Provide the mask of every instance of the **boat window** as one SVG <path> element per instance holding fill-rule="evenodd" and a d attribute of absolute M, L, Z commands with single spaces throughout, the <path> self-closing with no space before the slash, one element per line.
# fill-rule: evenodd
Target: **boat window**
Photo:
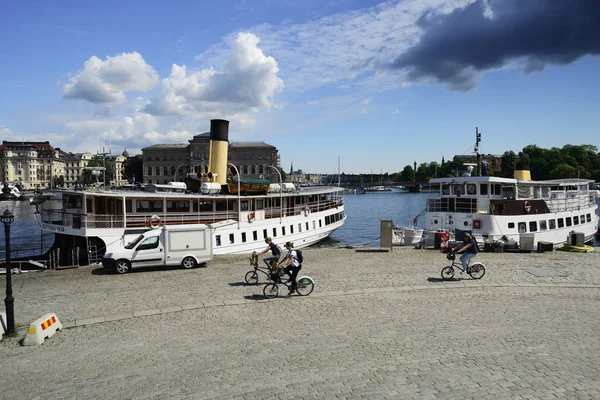
<path fill-rule="evenodd" d="M 568 227 L 572 226 L 572 222 L 571 217 L 567 217 L 565 218 L 566 222 L 566 226 Z"/>
<path fill-rule="evenodd" d="M 234 209 L 233 205 L 233 201 L 217 201 L 216 204 L 216 211 L 225 211 L 232 210 Z"/>
<path fill-rule="evenodd" d="M 313 230 L 316 229 L 316 223 L 313 219 L 312 223 L 313 227 L 312 228 Z"/>
<path fill-rule="evenodd" d="M 515 227 L 515 223 L 513 222 L 509 222 L 508 224 L 508 228 L 510 229 L 514 229 Z"/>
<path fill-rule="evenodd" d="M 242 239 L 242 242 L 245 243 L 246 241 L 246 233 L 244 232 L 243 231 L 241 235 Z"/>
<path fill-rule="evenodd" d="M 543 221 L 539 221 L 540 230 L 547 230 L 547 221 L 545 220 L 541 220 Z"/>
<path fill-rule="evenodd" d="M 266 239 L 268 237 L 267 230 L 268 229 L 263 229 L 263 239 Z"/>
<path fill-rule="evenodd" d="M 480 194 L 483 195 L 487 195 L 488 193 L 488 185 L 484 183 L 480 184 Z"/>
<path fill-rule="evenodd" d="M 298 231 L 299 233 L 302 232 L 302 227 L 301 223 L 298 223 Z"/>
<path fill-rule="evenodd" d="M 282 226 L 282 236 L 285 236 L 286 235 L 285 230 L 285 226 Z"/>
<path fill-rule="evenodd" d="M 454 184 L 453 187 L 453 194 L 457 195 L 461 195 L 465 193 L 465 189 L 463 184 Z"/>
<path fill-rule="evenodd" d="M 537 222 L 535 221 L 530 221 L 529 224 L 529 230 L 530 232 L 534 232 L 537 231 Z"/>
<path fill-rule="evenodd" d="M 521 233 L 525 233 L 526 231 L 526 223 L 524 222 L 519 222 L 518 225 L 518 232 Z"/>
<path fill-rule="evenodd" d="M 234 244 L 234 234 L 230 234 L 229 237 L 230 244 Z"/>
<path fill-rule="evenodd" d="M 275 228 L 273 228 L 273 237 L 277 237 L 277 229 Z"/>
<path fill-rule="evenodd" d="M 589 214 L 586 214 L 586 222 L 591 222 L 591 214 L 587 213 Z"/>
<path fill-rule="evenodd" d="M 264 205 L 264 200 L 256 200 L 255 207 L 256 210 L 261 210 L 265 208 Z"/>
<path fill-rule="evenodd" d="M 443 184 L 445 185 L 442 185 L 442 195 L 450 195 L 450 187 L 451 186 Z"/>
<path fill-rule="evenodd" d="M 323 227 L 322 226 L 322 221 L 323 220 L 319 219 L 319 228 Z"/>
<path fill-rule="evenodd" d="M 564 226 L 564 222 L 563 218 L 558 218 L 558 228 L 563 228 Z"/>
<path fill-rule="evenodd" d="M 502 186 L 502 195 L 503 199 L 514 199 L 514 187 L 512 186 Z"/>
<path fill-rule="evenodd" d="M 491 194 L 494 195 L 499 195 L 502 193 L 501 189 L 501 185 L 499 184 L 494 184 L 490 186 L 491 190 Z"/>
<path fill-rule="evenodd" d="M 126 209 L 126 213 L 131 213 L 133 209 L 133 200 L 129 199 L 127 199 L 125 203 Z"/>
<path fill-rule="evenodd" d="M 243 211 L 247 211 L 249 209 L 248 206 L 248 201 L 241 201 L 241 210 Z"/>
<path fill-rule="evenodd" d="M 556 227 L 556 221 L 554 219 L 550 219 L 549 222 L 549 229 L 555 229 Z"/>
<path fill-rule="evenodd" d="M 574 216 L 573 219 L 573 223 L 574 225 L 578 225 L 579 223 L 579 218 L 578 216 Z"/>
<path fill-rule="evenodd" d="M 466 187 L 467 189 L 467 194 L 471 195 L 475 195 L 476 193 L 476 185 L 474 184 L 469 183 Z"/>
<path fill-rule="evenodd" d="M 136 212 L 162 212 L 162 201 L 158 200 L 138 200 L 136 206 Z"/>
<path fill-rule="evenodd" d="M 253 240 L 256 241 L 258 240 L 257 231 L 253 231 Z"/>
<path fill-rule="evenodd" d="M 293 225 L 290 225 L 290 234 L 294 234 L 294 229 Z"/>
<path fill-rule="evenodd" d="M 585 217 L 586 216 L 582 215 L 580 217 L 580 222 L 581 224 L 585 223 Z"/>
<path fill-rule="evenodd" d="M 141 242 L 142 243 L 138 246 L 136 250 L 146 250 L 158 248 L 159 242 L 159 237 L 157 236 L 153 236 L 155 237 L 150 237 Z"/>
<path fill-rule="evenodd" d="M 212 202 L 202 201 L 194 201 L 193 204 L 193 211 L 196 212 L 211 212 L 212 210 Z"/>
<path fill-rule="evenodd" d="M 309 224 L 310 223 L 306 222 L 306 228 L 307 232 L 309 229 Z"/>
<path fill-rule="evenodd" d="M 176 200 L 174 201 L 167 201 L 167 212 L 189 212 L 190 208 L 189 201 L 185 200 Z"/>

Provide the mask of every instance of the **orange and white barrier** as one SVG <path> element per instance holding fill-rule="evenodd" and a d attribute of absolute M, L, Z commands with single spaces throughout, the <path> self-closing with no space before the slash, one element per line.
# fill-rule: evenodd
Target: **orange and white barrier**
<path fill-rule="evenodd" d="M 54 313 L 48 313 L 31 323 L 27 333 L 21 344 L 24 345 L 39 345 L 43 343 L 45 339 L 51 337 L 58 331 L 64 328 Z"/>
<path fill-rule="evenodd" d="M 6 332 L 7 327 L 6 326 L 7 322 L 6 317 L 6 313 L 4 312 L 0 312 L 0 339 Z"/>

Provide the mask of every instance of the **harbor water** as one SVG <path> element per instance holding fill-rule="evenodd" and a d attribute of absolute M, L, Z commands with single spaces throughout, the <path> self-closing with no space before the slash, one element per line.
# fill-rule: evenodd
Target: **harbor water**
<path fill-rule="evenodd" d="M 436 193 L 425 192 L 419 193 L 410 193 L 394 189 L 388 192 L 372 192 L 365 194 L 349 194 L 343 196 L 347 219 L 343 226 L 322 242 L 316 246 L 323 247 L 344 247 L 348 246 L 379 247 L 380 220 L 392 220 L 393 224 L 403 226 L 412 225 L 415 217 L 424 210 L 427 198 L 436 197 Z M 36 208 L 25 201 L 1 201 L 0 206 L 0 213 L 8 208 L 15 216 L 15 220 L 11 227 L 11 257 L 16 258 L 34 256 L 44 253 L 53 243 L 54 238 L 52 233 L 43 233 L 40 228 L 40 216 L 35 212 Z M 5 259 L 5 248 L 4 229 L 0 225 L 0 259 Z M 425 228 L 425 222 L 422 214 L 417 220 L 417 227 Z M 60 201 L 54 201 L 54 208 L 60 208 Z M 594 241 L 593 246 L 600 247 L 600 242 Z"/>

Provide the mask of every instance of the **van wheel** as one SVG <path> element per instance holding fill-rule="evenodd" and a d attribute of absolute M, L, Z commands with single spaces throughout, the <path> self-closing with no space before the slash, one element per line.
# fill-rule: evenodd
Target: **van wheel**
<path fill-rule="evenodd" d="M 186 269 L 190 269 L 196 267 L 197 263 L 195 259 L 192 257 L 185 257 L 182 261 L 182 267 Z"/>
<path fill-rule="evenodd" d="M 118 260 L 115 265 L 116 272 L 120 274 L 124 274 L 130 272 L 131 270 L 131 265 L 129 261 L 125 260 Z"/>

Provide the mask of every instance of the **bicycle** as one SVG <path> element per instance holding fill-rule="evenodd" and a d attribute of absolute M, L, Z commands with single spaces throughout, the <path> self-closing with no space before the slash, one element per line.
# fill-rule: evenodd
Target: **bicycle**
<path fill-rule="evenodd" d="M 301 296 L 306 296 L 312 293 L 314 286 L 314 282 L 312 278 L 308 276 L 302 276 L 297 278 L 297 285 L 295 291 L 297 293 Z M 279 284 L 282 284 L 289 289 L 291 289 L 291 282 L 288 277 L 288 280 L 284 281 L 276 281 L 269 283 L 267 283 L 263 289 L 263 293 L 265 297 L 270 299 L 279 296 Z M 284 268 L 280 266 L 279 271 L 281 272 Z M 284 273 L 286 276 L 288 275 Z"/>
<path fill-rule="evenodd" d="M 483 263 L 479 262 L 470 263 L 471 260 L 468 261 L 466 271 L 462 268 L 462 264 L 459 262 L 455 262 L 456 257 L 456 253 L 454 249 L 451 249 L 446 256 L 448 260 L 452 260 L 452 264 L 443 268 L 441 274 L 443 280 L 449 280 L 453 279 L 455 272 L 455 268 L 459 269 L 462 272 L 466 272 L 474 279 L 480 279 L 484 276 L 486 271 Z"/>
<path fill-rule="evenodd" d="M 271 271 L 271 266 L 268 261 L 263 259 L 264 264 L 265 262 L 265 267 L 259 266 L 258 259 L 258 254 L 255 250 L 250 257 L 250 265 L 253 266 L 253 269 L 247 272 L 245 276 L 245 281 L 246 283 L 255 285 L 259 283 L 259 273 L 266 275 L 266 280 L 272 280 Z M 287 282 L 289 278 L 282 270 L 278 270 L 278 279 Z"/>

